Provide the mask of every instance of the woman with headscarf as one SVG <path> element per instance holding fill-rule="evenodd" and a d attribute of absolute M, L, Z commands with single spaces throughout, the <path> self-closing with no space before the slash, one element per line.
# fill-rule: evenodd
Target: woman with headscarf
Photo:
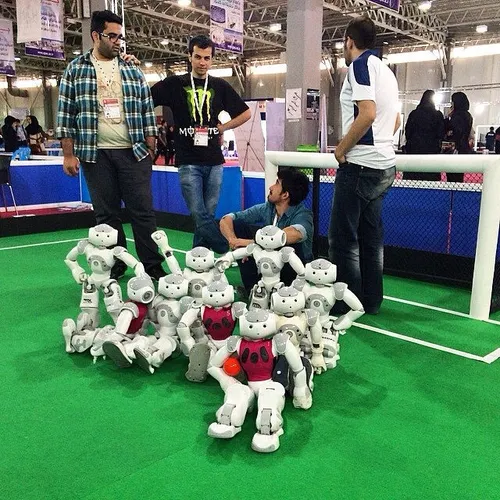
<path fill-rule="evenodd" d="M 469 154 L 474 151 L 470 143 L 470 139 L 473 122 L 473 118 L 469 112 L 470 104 L 466 94 L 462 92 L 457 92 L 451 95 L 452 104 L 450 112 L 445 121 L 445 140 L 453 144 L 454 152 L 461 154 Z M 463 173 L 447 173 L 447 180 L 453 182 L 463 182 Z"/>
<path fill-rule="evenodd" d="M 4 124 L 2 127 L 2 135 L 4 139 L 4 144 L 5 152 L 15 152 L 18 148 L 18 139 L 16 129 L 14 125 L 17 120 L 14 116 L 9 115 L 4 118 Z"/>
<path fill-rule="evenodd" d="M 441 150 L 441 144 L 444 134 L 444 118 L 442 113 L 436 109 L 433 99 L 435 94 L 433 90 L 426 90 L 423 94 L 419 104 L 416 109 L 410 113 L 405 127 L 406 143 L 406 148 L 405 150 L 407 154 L 438 154 Z M 404 174 L 404 179 L 421 180 L 440 180 L 442 174 L 438 173 L 408 172 Z"/>
<path fill-rule="evenodd" d="M 32 154 L 39 154 L 46 155 L 46 149 L 44 143 L 45 139 L 45 135 L 42 128 L 39 124 L 37 118 L 33 115 L 29 115 L 27 118 L 28 124 L 25 129 L 27 136 L 28 144 L 31 150 Z"/>

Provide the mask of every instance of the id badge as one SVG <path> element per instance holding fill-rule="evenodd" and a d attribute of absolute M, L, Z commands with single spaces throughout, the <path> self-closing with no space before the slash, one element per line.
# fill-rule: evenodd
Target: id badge
<path fill-rule="evenodd" d="M 120 104 L 118 98 L 104 98 L 103 101 L 104 114 L 105 118 L 110 119 L 121 119 Z"/>
<path fill-rule="evenodd" d="M 207 147 L 208 145 L 208 128 L 206 127 L 195 127 L 194 142 L 194 146 L 200 146 Z"/>

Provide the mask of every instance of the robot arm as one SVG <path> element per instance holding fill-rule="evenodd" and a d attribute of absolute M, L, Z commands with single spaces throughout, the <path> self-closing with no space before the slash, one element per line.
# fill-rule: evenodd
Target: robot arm
<path fill-rule="evenodd" d="M 146 273 L 143 264 L 130 254 L 125 248 L 120 246 L 113 247 L 113 253 L 114 257 L 120 260 L 126 264 L 129 268 L 133 269 L 136 276 L 139 276 Z"/>
<path fill-rule="evenodd" d="M 224 362 L 230 357 L 233 352 L 237 352 L 242 339 L 237 336 L 232 336 L 227 339 L 226 344 L 209 360 L 208 373 L 219 382 L 221 389 L 225 392 L 232 385 L 241 383 L 234 378 L 226 374 L 223 369 Z"/>
<path fill-rule="evenodd" d="M 309 409 L 312 405 L 312 395 L 308 386 L 308 383 L 306 371 L 299 354 L 297 350 L 293 345 L 288 335 L 283 333 L 284 334 L 277 334 L 273 339 L 273 346 L 276 353 L 284 355 L 293 373 L 294 380 L 293 403 L 296 408 Z"/>
<path fill-rule="evenodd" d="M 232 305 L 232 312 L 233 318 L 238 318 L 245 314 L 248 310 L 247 308 L 247 304 L 243 302 L 234 302 Z"/>
<path fill-rule="evenodd" d="M 326 371 L 326 366 L 323 355 L 322 327 L 319 318 L 319 312 L 310 309 L 306 309 L 305 312 L 307 319 L 307 323 L 309 327 L 312 346 L 312 353 L 311 362 L 316 374 L 320 374 Z"/>
<path fill-rule="evenodd" d="M 188 310 L 183 314 L 177 327 L 177 333 L 180 339 L 182 351 L 187 355 L 195 344 L 193 337 L 191 335 L 190 328 L 197 319 L 201 318 L 202 310 L 202 306 L 198 303 L 194 303 L 189 310 Z"/>
<path fill-rule="evenodd" d="M 87 239 L 80 241 L 67 255 L 65 259 L 65 263 L 70 270 L 72 274 L 73 278 L 78 284 L 82 284 L 87 278 L 87 274 L 86 274 L 84 269 L 78 264 L 77 260 L 78 256 L 84 254 L 86 246 L 90 244 Z"/>
<path fill-rule="evenodd" d="M 215 263 L 215 268 L 221 273 L 222 273 L 229 268 L 231 264 L 237 260 L 240 260 L 251 255 L 256 245 L 252 243 L 246 247 L 241 247 L 227 253 L 218 259 Z"/>
<path fill-rule="evenodd" d="M 354 293 L 348 289 L 347 284 L 339 282 L 333 284 L 336 300 L 343 300 L 352 310 L 337 319 L 333 324 L 333 328 L 336 330 L 345 330 L 351 327 L 353 322 L 364 314 L 364 309 L 361 303 Z"/>
<path fill-rule="evenodd" d="M 110 315 L 115 323 L 116 325 L 117 318 L 124 304 L 122 298 L 122 293 L 121 289 L 119 285 L 116 281 L 112 280 L 107 282 L 103 288 L 104 302 L 107 311 Z"/>
<path fill-rule="evenodd" d="M 296 273 L 299 278 L 302 278 L 305 274 L 305 269 L 304 265 L 299 257 L 295 254 L 295 250 L 291 247 L 285 247 L 281 249 L 281 254 L 283 262 L 289 263 L 292 268 Z"/>
<path fill-rule="evenodd" d="M 167 236 L 164 230 L 159 230 L 154 232 L 151 236 L 152 238 L 158 246 L 164 257 L 171 274 L 182 274 L 182 271 L 178 262 L 176 258 L 173 253 L 172 249 L 169 244 Z"/>

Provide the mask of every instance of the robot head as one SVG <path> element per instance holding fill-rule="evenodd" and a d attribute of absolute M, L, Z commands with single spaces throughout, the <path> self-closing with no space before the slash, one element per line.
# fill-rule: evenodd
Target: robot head
<path fill-rule="evenodd" d="M 225 306 L 234 302 L 234 287 L 225 282 L 221 281 L 214 281 L 207 286 L 203 287 L 202 292 L 202 299 L 203 303 L 212 307 L 220 307 Z"/>
<path fill-rule="evenodd" d="M 318 285 L 331 284 L 335 282 L 337 277 L 337 270 L 336 265 L 325 259 L 317 259 L 305 265 L 305 277 L 308 282 Z"/>
<path fill-rule="evenodd" d="M 255 242 L 261 247 L 265 249 L 274 250 L 278 249 L 286 245 L 286 236 L 285 232 L 281 229 L 273 225 L 269 225 L 262 228 L 257 231 L 255 237 Z"/>
<path fill-rule="evenodd" d="M 248 312 L 239 318 L 240 334 L 243 337 L 251 339 L 271 338 L 277 331 L 276 320 L 276 316 L 270 311 L 262 309 L 256 309 Z"/>
<path fill-rule="evenodd" d="M 107 224 L 100 224 L 89 229 L 89 233 L 88 238 L 91 244 L 97 247 L 111 247 L 117 245 L 118 237 L 118 231 L 112 227 Z"/>
<path fill-rule="evenodd" d="M 170 299 L 179 299 L 183 297 L 188 295 L 188 290 L 189 282 L 183 275 L 179 274 L 171 274 L 160 278 L 158 282 L 158 293 L 164 297 Z"/>
<path fill-rule="evenodd" d="M 190 268 L 198 272 L 202 272 L 207 271 L 214 267 L 215 259 L 214 252 L 204 247 L 196 247 L 186 253 L 186 267 Z"/>
<path fill-rule="evenodd" d="M 305 302 L 306 302 L 304 293 L 293 287 L 283 287 L 271 295 L 271 309 L 279 314 L 294 313 L 301 311 L 305 308 Z"/>
<path fill-rule="evenodd" d="M 155 291 L 153 283 L 150 277 L 146 275 L 143 275 L 138 277 L 134 277 L 129 280 L 127 284 L 127 294 L 129 299 L 136 302 L 140 302 L 146 304 L 150 303 L 154 299 Z"/>

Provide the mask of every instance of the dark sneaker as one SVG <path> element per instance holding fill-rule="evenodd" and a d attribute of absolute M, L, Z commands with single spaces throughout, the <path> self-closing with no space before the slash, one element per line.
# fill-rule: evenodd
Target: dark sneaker
<path fill-rule="evenodd" d="M 110 275 L 111 279 L 119 280 L 125 273 L 127 269 L 126 265 L 120 261 L 115 263 L 111 270 L 111 274 Z"/>
<path fill-rule="evenodd" d="M 146 273 L 154 280 L 158 281 L 162 276 L 163 278 L 167 274 L 160 264 L 155 265 L 145 269 Z"/>

